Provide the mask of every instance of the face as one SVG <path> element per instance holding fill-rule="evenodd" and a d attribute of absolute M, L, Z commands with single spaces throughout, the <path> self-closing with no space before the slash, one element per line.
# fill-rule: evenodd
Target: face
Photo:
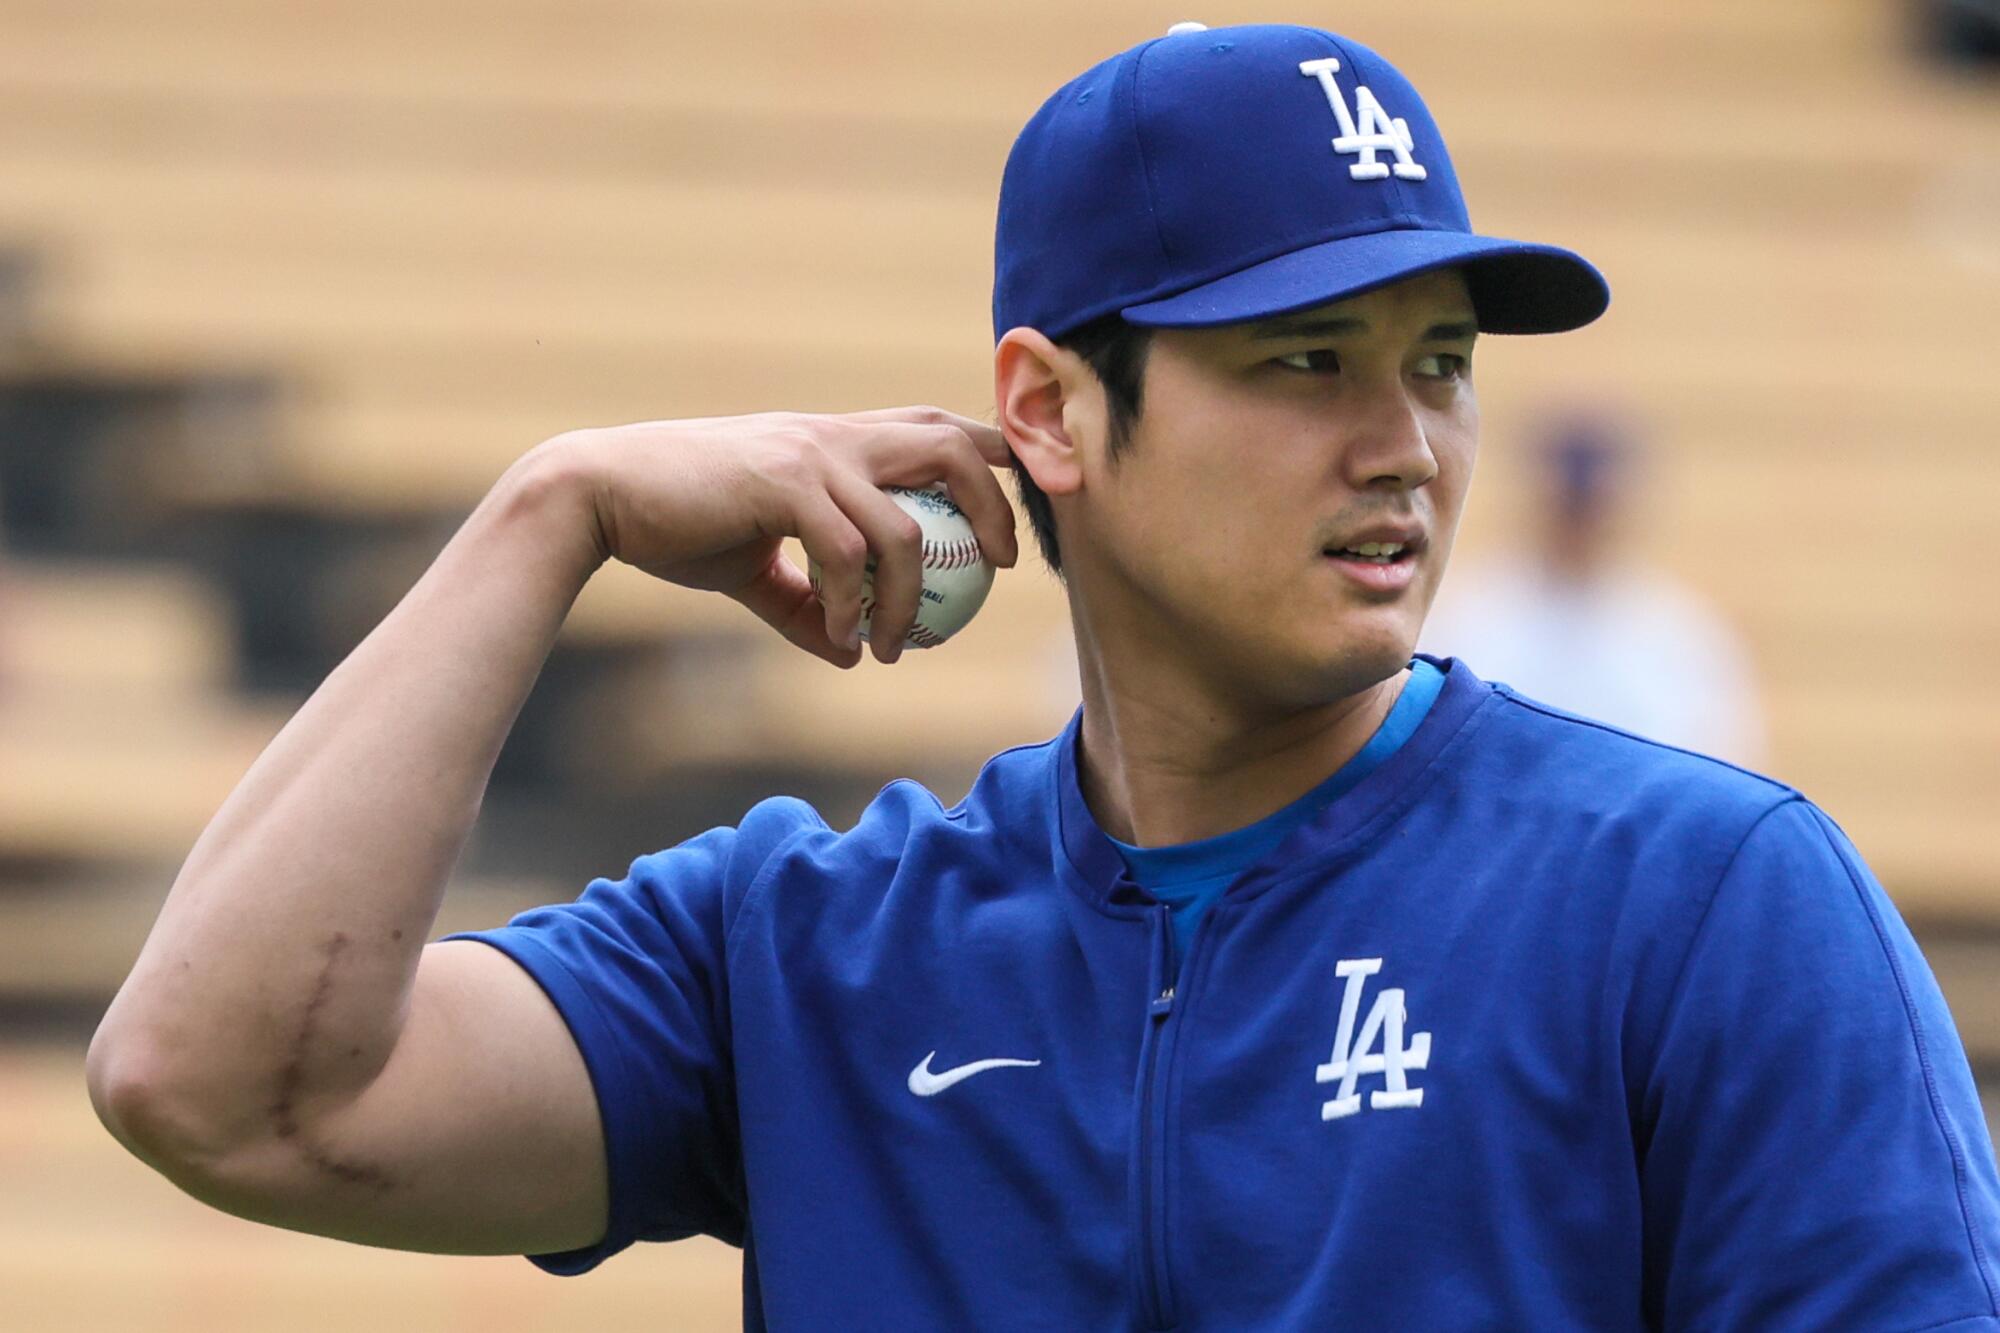
<path fill-rule="evenodd" d="M 1080 486 L 1058 502 L 1066 571 L 1100 645 L 1186 658 L 1226 689 L 1254 692 L 1269 703 L 1300 708 L 1354 694 L 1403 668 L 1435 596 L 1455 537 L 1476 454 L 1477 408 L 1469 370 L 1476 327 L 1463 277 L 1445 271 L 1426 274 L 1340 302 L 1253 324 L 1156 332 L 1147 363 L 1141 418 L 1124 453 L 1080 445 Z M 1402 543 L 1387 559 L 1350 550 L 1371 540 Z"/>

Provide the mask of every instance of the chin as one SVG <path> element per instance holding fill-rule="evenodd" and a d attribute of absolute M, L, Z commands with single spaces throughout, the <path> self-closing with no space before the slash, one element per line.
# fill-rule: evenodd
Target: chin
<path fill-rule="evenodd" d="M 1317 706 L 1356 694 L 1392 677 L 1407 666 L 1415 650 L 1415 636 L 1383 632 L 1362 636 L 1349 634 L 1333 640 L 1293 645 L 1293 654 L 1273 654 L 1266 660 L 1272 667 L 1284 660 L 1287 669 L 1271 672 L 1276 691 L 1288 706 L 1303 708 Z"/>
<path fill-rule="evenodd" d="M 1354 617 L 1327 625 L 1320 644 L 1321 658 L 1328 665 L 1349 674 L 1366 674 L 1371 684 L 1404 668 L 1414 653 L 1421 621 L 1399 614 Z"/>

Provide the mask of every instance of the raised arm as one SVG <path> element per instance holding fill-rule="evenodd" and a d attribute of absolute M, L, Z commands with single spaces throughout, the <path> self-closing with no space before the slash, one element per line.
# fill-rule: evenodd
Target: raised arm
<path fill-rule="evenodd" d="M 204 1202 L 259 1221 L 385 1246 L 462 1253 L 536 1253 L 585 1246 L 604 1232 L 607 1191 L 598 1109 L 581 1056 L 553 1005 L 514 962 L 476 942 L 425 943 L 500 748 L 578 591 L 605 559 L 622 559 L 660 577 L 736 597 L 797 645 L 843 667 L 854 665 L 864 561 L 876 554 L 875 655 L 893 661 L 915 609 L 920 580 L 917 525 L 876 488 L 946 481 L 996 564 L 1016 559 L 1011 510 L 990 469 L 1007 458 L 995 428 L 936 408 L 910 407 L 834 416 L 779 414 L 652 423 L 569 433 L 538 446 L 507 472 L 398 606 L 331 674 L 259 758 L 195 844 L 132 971 L 97 1031 L 86 1062 L 91 1097 L 108 1128 L 136 1154 Z M 794 535 L 823 566 L 824 605 L 778 547 Z"/>

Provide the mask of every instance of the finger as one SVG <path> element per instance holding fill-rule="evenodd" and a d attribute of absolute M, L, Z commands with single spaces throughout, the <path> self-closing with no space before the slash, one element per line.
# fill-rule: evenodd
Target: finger
<path fill-rule="evenodd" d="M 846 670 L 860 663 L 861 648 L 835 642 L 828 634 L 826 612 L 805 573 L 780 554 L 774 554 L 769 565 L 734 597 L 793 644 Z"/>
<path fill-rule="evenodd" d="M 871 428 L 879 434 L 867 450 L 868 472 L 879 485 L 897 485 L 922 488 L 941 478 L 955 503 L 965 513 L 987 562 L 1003 568 L 1016 565 L 1019 554 L 1015 512 L 997 476 L 963 433 L 949 429 L 915 427 L 928 435 L 922 453 L 902 445 L 900 428 L 885 423 Z"/>
<path fill-rule="evenodd" d="M 808 555 L 819 567 L 818 599 L 822 602 L 826 635 L 831 642 L 854 651 L 858 660 L 858 632 L 868 539 L 823 485 L 814 484 L 801 491 L 794 503 L 793 526 Z"/>
<path fill-rule="evenodd" d="M 840 419 L 857 422 L 890 422 L 923 425 L 949 426 L 962 431 L 990 467 L 1011 467 L 1011 452 L 1002 433 L 997 426 L 935 406 L 919 405 L 915 406 L 868 410 L 838 415 Z"/>
<path fill-rule="evenodd" d="M 922 531 L 921 524 L 864 475 L 842 467 L 829 469 L 826 489 L 853 525 L 860 530 L 875 558 L 869 640 L 874 655 L 884 664 L 895 661 L 903 651 L 906 635 L 915 621 L 920 603 L 922 580 Z"/>

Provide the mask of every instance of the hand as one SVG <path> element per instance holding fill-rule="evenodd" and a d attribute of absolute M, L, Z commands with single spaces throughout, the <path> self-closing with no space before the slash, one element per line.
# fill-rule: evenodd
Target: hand
<path fill-rule="evenodd" d="M 916 615 L 921 582 L 920 527 L 879 489 L 887 485 L 919 487 L 942 481 L 974 527 L 985 560 L 1009 568 L 1019 559 L 1013 510 L 991 469 L 1009 464 L 1009 449 L 997 427 L 935 407 L 912 406 L 839 414 L 772 413 L 653 422 L 567 432 L 545 443 L 535 453 L 560 455 L 585 489 L 600 556 L 621 560 L 669 582 L 723 593 L 742 603 L 793 643 L 841 667 L 860 661 L 858 629 L 864 568 L 872 553 L 875 560 L 871 642 L 878 661 L 895 661 Z M 823 605 L 800 569 L 782 556 L 780 542 L 796 536 L 822 569 Z"/>

